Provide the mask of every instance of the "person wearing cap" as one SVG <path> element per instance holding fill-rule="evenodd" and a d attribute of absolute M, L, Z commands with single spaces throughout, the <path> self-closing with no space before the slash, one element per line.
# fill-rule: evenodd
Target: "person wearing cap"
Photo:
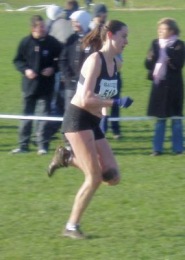
<path fill-rule="evenodd" d="M 92 30 L 97 26 L 100 24 L 104 24 L 106 22 L 107 18 L 108 11 L 106 5 L 102 4 L 98 4 L 94 6 L 93 17 L 93 18 L 89 26 L 89 29 Z"/>
<path fill-rule="evenodd" d="M 87 32 L 88 32 L 89 24 L 91 20 L 91 15 L 86 11 L 82 10 L 78 10 L 78 11 L 72 13 L 70 17 L 71 20 L 74 33 L 68 38 L 61 56 L 61 71 L 63 72 L 65 88 L 65 110 L 67 109 L 69 102 L 70 104 L 71 99 L 75 93 L 77 84 L 79 78 L 80 70 L 86 56 L 82 48 L 81 49 L 82 39 Z"/>
<path fill-rule="evenodd" d="M 55 5 L 49 5 L 46 9 L 46 14 L 47 18 L 51 21 L 55 21 L 58 17 L 60 17 L 63 11 L 62 7 Z"/>
<path fill-rule="evenodd" d="M 46 17 L 48 18 L 47 23 L 47 30 L 48 34 L 54 37 L 59 41 L 62 43 L 66 42 L 66 40 L 73 32 L 71 22 L 69 19 L 66 19 L 66 9 L 63 9 L 62 7 L 55 5 L 50 5 L 46 10 Z"/>
<path fill-rule="evenodd" d="M 71 19 L 69 18 L 71 14 L 79 9 L 78 1 L 74 0 L 67 0 L 64 8 L 61 7 L 56 5 L 50 5 L 46 10 L 46 15 L 49 19 L 48 26 L 48 34 L 54 37 L 60 42 L 62 46 L 66 43 L 68 37 L 74 33 L 72 25 Z M 62 81 L 61 80 L 62 75 L 62 71 L 60 71 L 56 73 L 55 78 L 55 85 L 54 92 L 51 105 L 51 110 L 52 108 L 51 114 L 54 116 L 63 116 L 64 112 L 64 85 Z M 50 133 L 51 137 L 61 128 L 61 122 L 57 121 L 50 121 L 49 124 Z"/>

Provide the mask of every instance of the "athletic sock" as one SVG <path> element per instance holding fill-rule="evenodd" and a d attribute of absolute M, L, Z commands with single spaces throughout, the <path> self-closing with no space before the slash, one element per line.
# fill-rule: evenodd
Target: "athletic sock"
<path fill-rule="evenodd" d="M 78 229 L 79 228 L 79 224 L 72 224 L 68 222 L 66 225 L 66 229 L 72 231 L 74 231 Z"/>

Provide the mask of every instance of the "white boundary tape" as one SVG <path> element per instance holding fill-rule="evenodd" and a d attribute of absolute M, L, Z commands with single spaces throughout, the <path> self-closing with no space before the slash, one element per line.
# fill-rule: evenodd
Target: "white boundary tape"
<path fill-rule="evenodd" d="M 0 3 L 0 7 L 3 6 L 3 9 L 6 11 L 12 12 L 21 11 L 29 11 L 27 10 L 36 11 L 41 11 L 47 9 L 48 5 L 49 6 L 53 4 L 40 5 L 26 6 L 21 8 L 15 9 L 11 7 L 8 3 Z M 134 4 L 133 1 L 129 1 L 128 6 L 128 8 L 125 7 L 121 9 L 115 9 L 114 7 L 114 10 L 119 11 L 144 11 L 161 10 L 184 10 L 181 8 L 169 7 L 153 8 L 155 7 L 143 8 L 134 8 Z M 85 9 L 85 7 L 80 7 L 80 9 Z M 92 6 L 95 4 L 89 4 Z"/>
<path fill-rule="evenodd" d="M 48 5 L 43 5 L 27 6 L 21 8 L 15 9 L 13 9 L 9 4 L 5 3 L 0 3 L 0 7 L 1 5 L 3 6 L 5 11 L 11 11 L 9 12 L 16 11 L 27 11 L 29 9 L 33 9 L 37 11 L 45 10 L 49 5 L 50 7 L 49 3 Z"/>
<path fill-rule="evenodd" d="M 32 116 L 14 115 L 4 115 L 0 114 L 0 118 L 3 119 L 12 119 L 29 120 L 34 120 L 51 121 L 63 121 L 63 117 L 52 117 L 36 116 Z M 156 119 L 156 117 L 144 116 L 132 117 L 133 116 L 129 117 L 120 117 L 108 118 L 109 121 L 141 121 L 152 120 Z M 172 119 L 185 119 L 185 117 L 181 117 L 175 116 L 174 117 L 170 117 L 171 120 Z M 168 119 L 170 119 L 169 118 L 165 118 Z"/>
<path fill-rule="evenodd" d="M 19 12 L 31 10 L 32 11 L 40 11 L 45 10 L 50 6 L 53 4 L 40 5 L 26 6 L 21 8 L 15 9 L 12 8 L 9 4 L 5 3 L 0 3 L 0 6 L 3 6 L 3 8 L 5 11 L 12 12 Z M 85 9 L 85 7 L 80 7 L 80 9 Z M 95 4 L 90 4 L 93 5 Z"/>

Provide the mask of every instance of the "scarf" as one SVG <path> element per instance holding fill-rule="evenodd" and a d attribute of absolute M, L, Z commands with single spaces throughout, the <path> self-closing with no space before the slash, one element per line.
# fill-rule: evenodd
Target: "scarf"
<path fill-rule="evenodd" d="M 178 36 L 177 35 L 173 35 L 167 39 L 159 39 L 159 57 L 154 69 L 153 75 L 154 81 L 155 84 L 158 85 L 160 81 L 165 79 L 166 72 L 167 68 L 167 62 L 169 58 L 166 53 L 166 49 L 167 45 L 168 47 L 172 45 L 178 38 Z"/>

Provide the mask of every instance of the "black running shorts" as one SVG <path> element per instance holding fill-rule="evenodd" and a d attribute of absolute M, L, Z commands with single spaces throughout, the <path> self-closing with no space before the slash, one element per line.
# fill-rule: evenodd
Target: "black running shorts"
<path fill-rule="evenodd" d="M 77 132 L 85 130 L 92 130 L 94 134 L 95 140 L 97 140 L 105 138 L 105 137 L 99 126 L 101 118 L 98 117 L 92 114 L 87 111 L 76 106 L 72 104 L 70 104 L 64 115 L 64 119 L 62 125 L 62 132 L 64 133 L 73 132 Z"/>

